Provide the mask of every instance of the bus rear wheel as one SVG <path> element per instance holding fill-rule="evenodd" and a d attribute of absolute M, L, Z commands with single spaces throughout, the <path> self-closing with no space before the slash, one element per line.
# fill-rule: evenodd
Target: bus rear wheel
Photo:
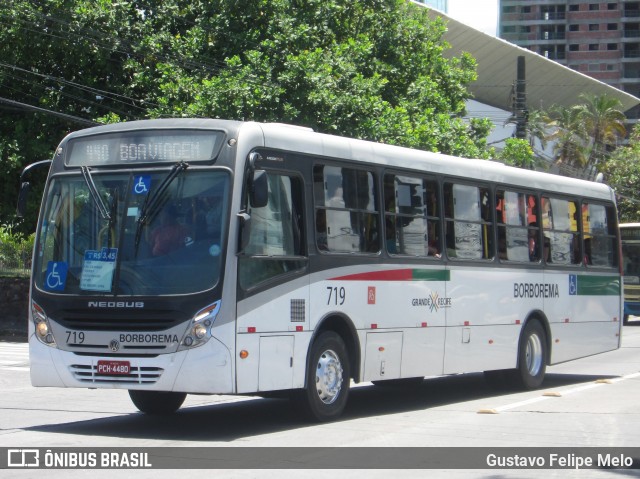
<path fill-rule="evenodd" d="M 325 332 L 319 336 L 312 346 L 307 369 L 306 386 L 302 392 L 301 402 L 304 410 L 312 419 L 323 422 L 335 419 L 341 415 L 346 405 L 349 393 L 350 379 L 350 363 L 344 342 L 340 336 L 333 332 Z"/>
<path fill-rule="evenodd" d="M 161 391 L 152 391 L 128 390 L 130 397 L 135 406 L 142 412 L 148 414 L 171 414 L 178 410 L 183 403 L 186 397 L 186 393 L 169 392 Z"/>
<path fill-rule="evenodd" d="M 536 320 L 532 320 L 527 323 L 521 335 L 518 356 L 518 365 L 516 369 L 512 371 L 515 385 L 522 389 L 530 390 L 540 387 L 544 379 L 546 370 L 547 356 L 547 349 L 546 334 L 542 325 Z"/>

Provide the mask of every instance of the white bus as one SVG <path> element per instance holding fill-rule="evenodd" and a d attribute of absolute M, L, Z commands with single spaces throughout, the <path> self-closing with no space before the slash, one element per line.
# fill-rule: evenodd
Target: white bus
<path fill-rule="evenodd" d="M 620 231 L 622 247 L 622 267 L 624 278 L 624 322 L 627 322 L 629 316 L 640 316 L 640 223 L 625 223 L 620 225 Z"/>
<path fill-rule="evenodd" d="M 97 127 L 70 134 L 60 144 L 52 161 L 40 215 L 33 263 L 29 328 L 31 379 L 34 386 L 125 389 L 143 413 L 175 412 L 188 394 L 256 394 L 286 390 L 318 421 L 339 417 L 345 407 L 351 382 L 413 383 L 427 376 L 484 371 L 488 379 L 533 389 L 542 385 L 546 366 L 619 348 L 622 313 L 618 226 L 613 191 L 605 185 L 508 167 L 494 162 L 465 159 L 329 135 L 287 125 L 196 119 L 142 121 Z"/>

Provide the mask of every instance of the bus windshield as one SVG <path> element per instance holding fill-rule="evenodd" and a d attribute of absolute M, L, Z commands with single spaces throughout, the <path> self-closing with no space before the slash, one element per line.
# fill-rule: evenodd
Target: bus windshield
<path fill-rule="evenodd" d="M 213 288 L 219 280 L 222 261 L 228 197 L 229 174 L 221 170 L 182 170 L 167 179 L 171 173 L 166 170 L 149 172 L 131 171 L 105 173 L 84 171 L 77 175 L 61 175 L 52 179 L 46 199 L 34 270 L 35 285 L 42 290 L 59 294 L 112 295 L 135 296 L 195 293 Z"/>

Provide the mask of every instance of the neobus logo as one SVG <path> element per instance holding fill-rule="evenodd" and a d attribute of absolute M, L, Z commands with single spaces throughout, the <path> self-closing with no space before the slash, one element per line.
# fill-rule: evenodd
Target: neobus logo
<path fill-rule="evenodd" d="M 88 308 L 144 308 L 144 302 L 129 302 L 121 301 L 123 302 L 103 301 L 88 301 Z"/>

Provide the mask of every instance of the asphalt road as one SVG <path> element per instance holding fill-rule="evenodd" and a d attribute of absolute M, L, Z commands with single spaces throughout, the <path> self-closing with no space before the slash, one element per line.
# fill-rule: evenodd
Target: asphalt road
<path fill-rule="evenodd" d="M 156 447 L 241 447 L 301 447 L 314 448 L 333 447 L 363 448 L 392 447 L 441 447 L 444 455 L 458 451 L 452 448 L 592 447 L 601 448 L 640 446 L 640 413 L 637 406 L 640 393 L 640 323 L 638 319 L 623 328 L 622 349 L 551 367 L 541 390 L 527 392 L 497 391 L 488 387 L 480 373 L 426 379 L 417 389 L 400 391 L 377 387 L 368 383 L 355 386 L 344 416 L 338 421 L 327 424 L 312 424 L 300 417 L 287 399 L 221 396 L 189 396 L 178 414 L 159 418 L 138 413 L 124 390 L 103 390 L 34 388 L 29 383 L 27 344 L 8 341 L 0 341 L 0 448 L 123 447 L 137 448 Z M 168 470 L 124 471 L 102 470 L 91 471 L 92 477 L 174 477 L 176 473 L 190 477 L 325 477 L 329 474 L 344 477 L 426 477 L 612 477 L 640 477 L 639 470 L 484 470 L 320 470 L 267 470 L 245 469 L 241 463 L 237 469 L 172 471 Z M 69 470 L 38 471 L 46 477 L 86 477 L 87 471 Z M 34 477 L 36 470 L 0 470 L 1 477 Z M 635 457 L 640 460 L 640 447 Z"/>

